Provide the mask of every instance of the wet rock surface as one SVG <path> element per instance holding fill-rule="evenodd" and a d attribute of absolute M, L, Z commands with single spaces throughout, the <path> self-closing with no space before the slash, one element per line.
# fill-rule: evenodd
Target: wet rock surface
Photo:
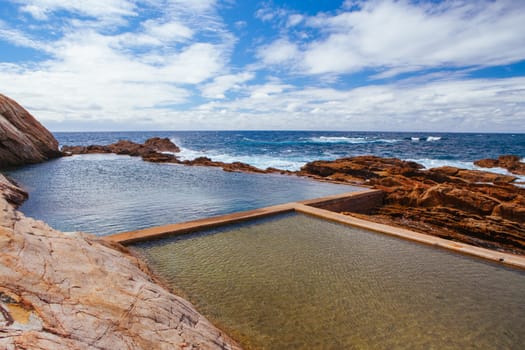
<path fill-rule="evenodd" d="M 155 279 L 144 264 L 119 245 L 109 243 L 93 236 L 81 233 L 62 233 L 51 228 L 42 222 L 27 218 L 15 209 L 10 192 L 17 187 L 4 177 L 0 178 L 0 349 L 198 349 L 240 349 L 237 345 L 196 311 L 190 303 L 172 294 Z"/>
<path fill-rule="evenodd" d="M 0 168 L 40 162 L 53 158 L 60 157 L 61 153 L 58 148 L 58 143 L 54 136 L 37 121 L 31 114 L 15 101 L 4 95 L 0 94 Z"/>
<path fill-rule="evenodd" d="M 525 175 L 525 163 L 521 162 L 521 157 L 514 155 L 503 155 L 498 157 L 498 159 L 483 159 L 473 163 L 479 167 L 490 168 L 498 167 L 507 169 L 510 173 L 521 175 Z"/>
<path fill-rule="evenodd" d="M 525 189 L 513 184 L 517 177 L 480 171 L 446 167 L 424 170 L 422 165 L 393 158 L 383 158 L 371 156 L 362 156 L 331 161 L 318 161 L 306 164 L 298 174 L 312 177 L 345 182 L 366 184 L 385 191 L 384 205 L 365 215 L 364 218 L 384 223 L 408 227 L 424 233 L 488 248 L 519 254 L 525 254 Z M 363 216 L 353 213 L 346 213 L 350 215 Z"/>

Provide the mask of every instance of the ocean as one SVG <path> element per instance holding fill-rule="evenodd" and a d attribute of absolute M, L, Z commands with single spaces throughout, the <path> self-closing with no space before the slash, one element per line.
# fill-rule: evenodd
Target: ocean
<path fill-rule="evenodd" d="M 278 204 L 358 190 L 351 186 L 326 183 L 291 176 L 259 174 L 229 173 L 219 168 L 198 167 L 144 162 L 140 158 L 107 154 L 95 154 L 66 157 L 39 164 L 26 166 L 5 172 L 28 190 L 30 197 L 19 209 L 26 215 L 41 220 L 62 231 L 81 231 L 102 235 L 197 219 Z M 460 134 L 281 131 L 161 131 L 157 132 L 114 132 L 54 133 L 61 145 L 109 144 L 124 139 L 142 143 L 151 136 L 168 137 L 181 148 L 181 159 L 193 159 L 202 155 L 223 162 L 241 161 L 260 168 L 272 167 L 289 170 L 297 170 L 307 162 L 320 159 L 330 160 L 345 157 L 370 154 L 385 157 L 395 157 L 418 162 L 427 167 L 450 165 L 474 170 L 473 160 L 485 158 L 494 158 L 503 154 L 515 154 L 525 158 L 525 134 Z M 506 173 L 502 168 L 491 171 Z"/>
<path fill-rule="evenodd" d="M 183 150 L 179 155 L 182 159 L 193 159 L 200 156 L 205 156 L 217 161 L 231 162 L 240 161 L 263 169 L 270 167 L 288 170 L 298 170 L 307 162 L 315 160 L 332 160 L 337 158 L 370 154 L 383 157 L 394 157 L 418 162 L 429 168 L 446 165 L 456 166 L 469 169 L 474 169 L 473 161 L 485 158 L 495 158 L 504 154 L 514 154 L 525 158 L 525 134 L 427 133 L 369 132 L 277 131 L 160 131 L 156 132 L 111 132 L 77 133 L 54 133 L 61 145 L 109 144 L 123 138 L 140 143 L 153 136 L 168 137 Z"/>

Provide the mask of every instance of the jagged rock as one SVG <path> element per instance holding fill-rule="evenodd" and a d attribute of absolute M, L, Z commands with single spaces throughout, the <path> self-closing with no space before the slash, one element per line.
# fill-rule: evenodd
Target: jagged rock
<path fill-rule="evenodd" d="M 428 169 L 427 173 L 435 175 L 439 174 L 444 175 L 443 179 L 449 182 L 451 181 L 450 177 L 454 177 L 469 182 L 492 183 L 510 183 L 515 181 L 518 177 L 507 175 L 499 174 L 483 171 L 462 169 L 454 167 L 448 166 L 443 167 Z"/>
<path fill-rule="evenodd" d="M 26 110 L 16 102 L 4 95 L 0 94 L 0 168 L 40 162 L 53 158 L 59 157 L 62 155 L 58 148 L 58 143 L 52 134 L 44 127 Z"/>
<path fill-rule="evenodd" d="M 189 166 L 200 166 L 221 167 L 224 171 L 233 172 L 270 173 L 281 171 L 279 170 L 270 168 L 265 170 L 240 162 L 227 163 L 218 161 L 214 161 L 207 157 L 199 157 L 193 160 L 188 160 L 180 161 L 173 153 L 180 152 L 180 148 L 174 144 L 167 138 L 154 137 L 147 140 L 144 144 L 140 144 L 127 140 L 121 140 L 113 144 L 105 146 L 101 145 L 79 146 L 63 146 L 62 151 L 68 155 L 77 154 L 100 153 L 111 153 L 128 155 L 133 156 L 141 156 L 144 161 L 163 163 L 170 163 L 181 164 Z M 291 172 L 282 172 L 286 174 Z"/>
<path fill-rule="evenodd" d="M 391 174 L 411 174 L 424 167 L 414 162 L 403 161 L 395 158 L 384 158 L 373 156 L 359 156 L 350 158 L 343 158 L 332 161 L 316 161 L 308 163 L 301 168 L 300 174 L 313 175 L 317 175 L 323 177 L 327 177 L 334 174 L 345 175 L 364 180 L 378 178 L 387 172 Z"/>
<path fill-rule="evenodd" d="M 196 311 L 190 303 L 172 294 L 150 274 L 147 267 L 120 245 L 109 243 L 94 236 L 80 233 L 65 234 L 48 227 L 45 223 L 24 217 L 0 194 L 0 349 L 221 349 L 240 349 L 237 345 Z M 9 188 L 13 185 L 0 178 L 1 188 Z"/>
<path fill-rule="evenodd" d="M 14 181 L 9 179 L 2 174 L 0 174 L 0 192 L 8 203 L 12 204 L 17 209 L 28 197 L 28 193 L 19 187 Z"/>
<path fill-rule="evenodd" d="M 151 148 L 157 152 L 169 152 L 176 153 L 180 152 L 180 148 L 173 143 L 169 138 L 164 138 L 154 137 L 149 139 L 143 144 L 147 147 Z"/>
<path fill-rule="evenodd" d="M 516 155 L 503 155 L 498 157 L 498 159 L 485 159 L 479 160 L 474 162 L 474 164 L 480 167 L 489 168 L 499 167 L 507 169 L 511 173 L 519 175 L 525 175 L 525 163 L 521 162 L 521 158 Z"/>
<path fill-rule="evenodd" d="M 138 156 L 145 158 L 145 160 L 154 162 L 156 161 L 165 162 L 172 159 L 175 163 L 176 158 L 175 156 L 167 157 L 161 152 L 170 152 L 175 153 L 180 152 L 180 149 L 167 138 L 154 137 L 149 139 L 143 144 L 136 143 L 128 140 L 119 140 L 118 142 L 108 145 L 71 146 L 63 146 L 61 151 L 68 155 L 79 154 L 104 153 L 113 153 L 121 155 Z"/>
<path fill-rule="evenodd" d="M 332 161 L 318 161 L 306 164 L 301 170 L 300 174 L 340 181 L 365 183 L 385 192 L 384 205 L 369 213 L 368 219 L 407 226 L 425 233 L 494 249 L 503 249 L 514 253 L 525 254 L 525 189 L 513 185 L 516 177 L 487 172 L 447 167 L 423 170 L 423 166 L 410 162 L 405 162 L 398 159 L 363 156 Z"/>

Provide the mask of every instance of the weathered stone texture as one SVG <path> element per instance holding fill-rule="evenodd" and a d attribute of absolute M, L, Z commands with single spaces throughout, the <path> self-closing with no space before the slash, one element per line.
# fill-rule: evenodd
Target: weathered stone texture
<path fill-rule="evenodd" d="M 0 168 L 25 164 L 42 162 L 48 159 L 61 156 L 61 152 L 58 149 L 58 143 L 52 134 L 45 128 L 26 110 L 15 101 L 1 94 L 0 95 Z"/>
<path fill-rule="evenodd" d="M 420 232 L 488 248 L 521 254 L 525 254 L 525 189 L 512 184 L 518 179 L 514 176 L 496 174 L 488 172 L 447 167 L 424 170 L 421 165 L 392 158 L 383 158 L 372 156 L 359 156 L 361 157 L 344 158 L 333 161 L 317 161 L 306 164 L 299 173 L 307 176 L 353 183 L 365 183 L 385 192 L 384 204 L 369 212 L 365 219 L 408 227 Z"/>
<path fill-rule="evenodd" d="M 237 345 L 196 311 L 190 303 L 174 295 L 155 281 L 145 265 L 119 245 L 113 245 L 90 235 L 79 233 L 66 234 L 52 229 L 44 223 L 26 217 L 14 209 L 13 205 L 0 195 L 0 349 L 240 349 Z M 6 178 L 0 178 L 0 184 L 9 187 Z"/>

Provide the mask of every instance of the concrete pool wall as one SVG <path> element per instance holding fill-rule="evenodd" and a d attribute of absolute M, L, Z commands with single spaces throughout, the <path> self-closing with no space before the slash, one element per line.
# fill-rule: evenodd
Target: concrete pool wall
<path fill-rule="evenodd" d="M 372 222 L 338 213 L 338 211 L 351 211 L 364 212 L 381 204 L 383 199 L 383 192 L 379 190 L 365 189 L 363 191 L 346 193 L 298 202 L 294 202 L 247 211 L 186 222 L 155 227 L 141 230 L 124 232 L 110 235 L 102 239 L 126 245 L 144 241 L 185 234 L 231 224 L 288 212 L 297 212 L 346 225 L 360 228 L 424 244 L 446 249 L 460 253 L 493 261 L 518 268 L 525 269 L 525 257 L 495 251 L 420 233 L 397 227 Z"/>

